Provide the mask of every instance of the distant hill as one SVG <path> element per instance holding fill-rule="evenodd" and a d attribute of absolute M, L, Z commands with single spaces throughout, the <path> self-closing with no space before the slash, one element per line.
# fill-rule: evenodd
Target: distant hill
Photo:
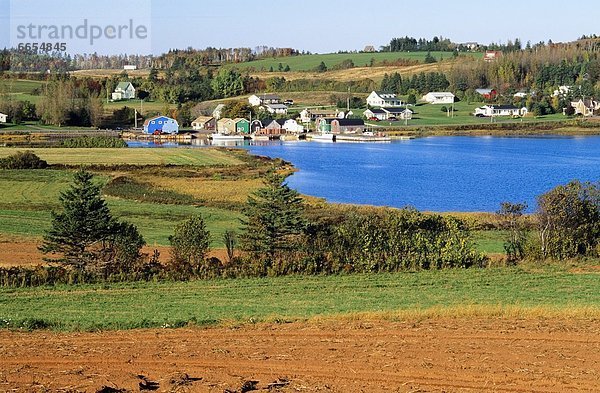
<path fill-rule="evenodd" d="M 321 62 L 325 63 L 328 69 L 331 70 L 342 64 L 345 60 L 351 60 L 355 67 L 363 67 L 371 65 L 372 59 L 376 65 L 382 66 L 385 61 L 391 65 L 415 65 L 419 63 L 424 63 L 427 52 L 376 52 L 370 53 L 350 53 L 316 54 L 271 58 L 228 65 L 244 70 L 245 69 L 258 72 L 265 71 L 269 71 L 272 67 L 274 71 L 279 71 L 279 63 L 284 69 L 287 65 L 292 72 L 315 70 Z M 431 52 L 431 54 L 438 62 L 442 59 L 449 59 L 453 57 L 453 52 Z M 477 52 L 464 52 L 463 54 L 477 58 L 482 58 L 484 54 Z"/>

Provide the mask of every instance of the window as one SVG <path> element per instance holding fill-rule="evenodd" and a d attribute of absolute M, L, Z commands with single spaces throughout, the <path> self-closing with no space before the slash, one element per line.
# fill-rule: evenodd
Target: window
<path fill-rule="evenodd" d="M 151 121 L 151 124 L 155 124 L 155 121 Z"/>

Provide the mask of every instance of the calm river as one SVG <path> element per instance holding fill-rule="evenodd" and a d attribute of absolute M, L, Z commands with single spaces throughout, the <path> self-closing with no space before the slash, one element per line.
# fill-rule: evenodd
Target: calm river
<path fill-rule="evenodd" d="M 526 202 L 534 210 L 536 196 L 558 185 L 577 179 L 584 181 L 596 181 L 600 179 L 600 136 L 575 137 L 429 137 L 383 144 L 355 143 L 282 142 L 246 146 L 252 153 L 272 157 L 279 157 L 294 164 L 300 170 L 288 178 L 288 184 L 302 193 L 324 198 L 331 202 L 336 202 L 400 207 L 411 205 L 423 211 L 496 211 L 501 201 Z"/>

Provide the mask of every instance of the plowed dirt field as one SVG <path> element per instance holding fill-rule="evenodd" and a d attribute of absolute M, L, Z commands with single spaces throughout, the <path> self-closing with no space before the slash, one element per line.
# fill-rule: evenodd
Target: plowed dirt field
<path fill-rule="evenodd" d="M 233 392 L 262 391 L 301 392 L 567 392 L 599 391 L 600 387 L 600 325 L 599 321 L 545 319 L 519 320 L 497 319 L 433 319 L 407 322 L 371 321 L 313 321 L 306 323 L 247 325 L 234 327 L 117 331 L 90 333 L 61 333 L 46 331 L 22 332 L 0 331 L 0 391 L 33 392 L 119 392 L 124 391 Z"/>

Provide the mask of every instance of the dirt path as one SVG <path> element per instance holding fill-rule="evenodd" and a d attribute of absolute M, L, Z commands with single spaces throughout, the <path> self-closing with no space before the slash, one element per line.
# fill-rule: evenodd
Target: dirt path
<path fill-rule="evenodd" d="M 34 266 L 47 264 L 43 259 L 44 256 L 38 249 L 42 242 L 41 240 L 37 241 L 25 240 L 18 238 L 12 239 L 8 238 L 0 239 L 0 267 L 25 266 Z M 152 255 L 152 253 L 155 249 L 159 249 L 161 261 L 166 263 L 170 257 L 170 247 L 166 246 L 154 246 L 150 245 L 143 248 L 142 252 Z M 209 254 L 218 258 L 223 261 L 227 261 L 227 253 L 225 249 L 212 249 Z"/>
<path fill-rule="evenodd" d="M 241 392 L 253 387 L 266 392 L 271 383 L 271 391 L 294 392 L 558 392 L 597 391 L 600 386 L 600 324 L 596 321 L 548 320 L 457 320 L 451 319 L 416 322 L 319 322 L 204 329 L 152 330 L 64 334 L 42 331 L 30 333 L 0 331 L 0 391 L 28 392 L 33 391 L 97 391 L 105 386 L 134 392 L 144 388 L 156 388 L 160 391 L 205 392 Z"/>

